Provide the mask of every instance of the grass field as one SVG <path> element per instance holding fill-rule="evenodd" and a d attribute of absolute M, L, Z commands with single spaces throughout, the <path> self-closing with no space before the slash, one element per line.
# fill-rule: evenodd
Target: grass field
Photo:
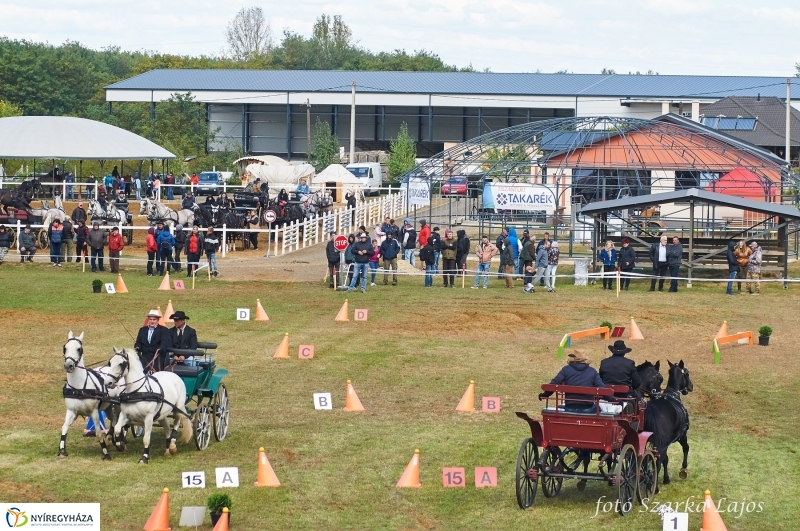
<path fill-rule="evenodd" d="M 503 289 L 496 279 L 488 290 L 423 289 L 421 278 L 349 295 L 351 308 L 369 308 L 369 322 L 334 323 L 333 319 L 346 296 L 314 283 L 227 282 L 201 283 L 196 291 L 157 292 L 158 280 L 131 273 L 125 277 L 130 295 L 91 295 L 91 275 L 36 266 L 0 265 L 0 501 L 101 502 L 103 530 L 140 530 L 164 487 L 171 488 L 171 522 L 176 529 L 182 505 L 202 505 L 213 491 L 215 466 L 239 466 L 242 487 L 226 491 L 233 497 L 232 529 L 426 529 L 441 530 L 492 529 L 627 530 L 662 529 L 659 516 L 636 508 L 627 517 L 596 512 L 599 497 L 614 500 L 614 490 L 599 482 L 578 493 L 574 481 L 565 481 L 560 497 L 546 500 L 539 491 L 534 507 L 524 512 L 516 506 L 513 474 L 519 444 L 530 431 L 513 413 L 522 410 L 539 417 L 538 389 L 561 368 L 555 349 L 565 332 L 598 326 L 604 319 L 623 326 L 633 314 L 647 340 L 633 343 L 633 360 L 684 360 L 691 372 L 695 392 L 684 399 L 691 414 L 689 478 L 678 479 L 680 447 L 670 448 L 672 483 L 661 488 L 657 503 L 700 502 L 705 488 L 733 514 L 722 515 L 729 530 L 797 529 L 800 463 L 797 452 L 800 374 L 795 363 L 799 288 L 764 284 L 761 297 L 725 297 L 723 285 L 698 283 L 677 293 L 648 293 L 642 284 L 618 298 L 598 287 L 561 286 L 556 294 Z M 85 348 L 89 362 L 110 358 L 112 345 L 127 346 L 150 306 L 165 306 L 170 296 L 176 309 L 184 309 L 202 340 L 218 342 L 217 363 L 231 371 L 225 380 L 231 396 L 231 422 L 229 438 L 199 453 L 190 442 L 171 458 L 162 457 L 163 433 L 156 428 L 150 465 L 137 465 L 142 442 L 133 439 L 125 453 L 112 452 L 113 462 L 102 462 L 96 441 L 80 438 L 82 420 L 74 424 L 67 441 L 70 457 L 55 459 L 64 410 L 61 387 L 65 378 L 61 349 L 69 330 L 86 333 Z M 722 365 L 714 365 L 710 341 L 724 319 L 733 333 L 769 324 L 775 329 L 770 347 L 723 346 Z M 499 486 L 493 489 L 443 489 L 441 468 L 465 467 L 470 485 L 474 466 L 497 466 Z M 501 396 L 501 414 L 458 414 L 454 410 L 470 380 L 476 380 L 476 396 Z M 253 489 L 258 446 L 263 446 L 283 486 L 276 489 Z M 422 489 L 396 489 L 395 484 L 416 448 L 421 449 Z M 236 307 L 253 307 L 259 296 L 271 320 L 265 323 L 235 321 Z M 367 410 L 363 413 L 344 413 L 344 388 L 349 378 Z M 181 489 L 180 472 L 205 470 L 208 489 Z M 592 357 L 595 368 L 608 353 L 602 340 L 575 341 Z M 312 392 L 333 392 L 334 411 L 313 411 Z M 271 359 L 285 331 L 290 334 L 292 360 Z M 316 345 L 315 360 L 301 361 L 296 358 L 299 343 Z M 729 503 L 763 502 L 762 512 L 741 514 Z M 690 514 L 690 529 L 699 529 L 701 515 Z"/>

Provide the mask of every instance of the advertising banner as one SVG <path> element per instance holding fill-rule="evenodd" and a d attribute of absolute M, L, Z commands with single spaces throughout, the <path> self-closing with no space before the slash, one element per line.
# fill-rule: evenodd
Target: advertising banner
<path fill-rule="evenodd" d="M 410 178 L 408 184 L 408 197 L 409 205 L 426 206 L 430 205 L 430 188 L 428 179 L 414 178 Z"/>
<path fill-rule="evenodd" d="M 554 211 L 557 207 L 557 201 L 554 193 L 548 187 L 541 185 L 518 183 L 502 183 L 490 182 L 485 184 L 483 192 L 483 209 L 489 209 L 527 211 Z"/>
<path fill-rule="evenodd" d="M 33 529 L 44 531 L 70 529 L 79 529 L 85 531 L 100 531 L 100 503 L 2 503 L 6 527 L 0 526 L 4 528 L 12 528 Z"/>

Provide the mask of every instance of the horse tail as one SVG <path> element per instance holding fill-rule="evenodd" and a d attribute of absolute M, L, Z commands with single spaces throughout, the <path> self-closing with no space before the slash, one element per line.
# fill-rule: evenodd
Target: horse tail
<path fill-rule="evenodd" d="M 193 430 L 192 423 L 188 415 L 183 411 L 179 413 L 180 419 L 180 430 L 181 434 L 179 440 L 180 443 L 187 443 L 191 441 L 193 437 Z"/>

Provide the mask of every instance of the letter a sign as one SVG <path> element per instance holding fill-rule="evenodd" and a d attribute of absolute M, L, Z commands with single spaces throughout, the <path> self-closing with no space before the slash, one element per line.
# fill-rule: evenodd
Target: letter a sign
<path fill-rule="evenodd" d="M 239 482 L 238 467 L 220 467 L 216 469 L 216 484 L 217 488 L 230 487 L 239 487 Z"/>
<path fill-rule="evenodd" d="M 475 467 L 475 488 L 490 487 L 497 487 L 497 467 Z"/>

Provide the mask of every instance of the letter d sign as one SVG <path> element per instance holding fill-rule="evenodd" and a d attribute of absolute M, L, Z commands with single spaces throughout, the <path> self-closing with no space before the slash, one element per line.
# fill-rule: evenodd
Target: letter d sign
<path fill-rule="evenodd" d="M 248 308 L 238 308 L 237 311 L 237 320 L 244 321 L 249 321 L 250 319 L 250 309 Z"/>

